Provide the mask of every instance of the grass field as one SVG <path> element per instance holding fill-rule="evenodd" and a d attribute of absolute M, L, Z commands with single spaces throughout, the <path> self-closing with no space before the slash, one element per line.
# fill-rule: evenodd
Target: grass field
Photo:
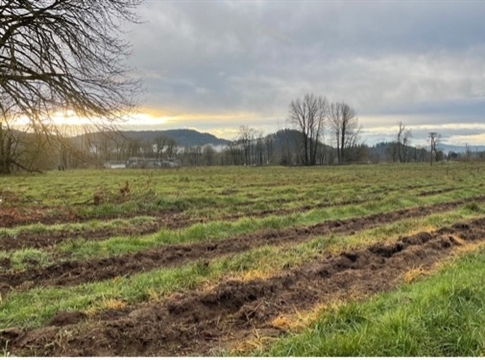
<path fill-rule="evenodd" d="M 273 355 L 282 356 L 480 356 L 485 354 L 485 327 L 483 279 L 485 252 L 485 163 L 445 163 L 441 164 L 393 164 L 300 168 L 266 167 L 193 168 L 189 169 L 70 171 L 0 178 L 0 343 L 4 355 L 27 356 Z"/>

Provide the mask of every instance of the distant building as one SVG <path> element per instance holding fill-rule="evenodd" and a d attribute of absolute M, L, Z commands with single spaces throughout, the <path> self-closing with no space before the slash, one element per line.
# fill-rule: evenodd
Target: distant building
<path fill-rule="evenodd" d="M 126 168 L 126 164 L 125 161 L 107 161 L 107 162 L 103 164 L 103 168 L 112 169 L 122 169 Z"/>
<path fill-rule="evenodd" d="M 120 161 L 112 160 L 108 161 L 103 164 L 103 168 L 111 169 L 138 168 L 175 168 L 180 166 L 179 162 L 173 159 L 165 160 L 161 160 L 154 158 L 131 157 L 125 161 Z"/>
<path fill-rule="evenodd" d="M 126 167 L 129 168 L 173 168 L 181 166 L 178 162 L 172 159 L 167 160 L 163 160 L 152 158 L 130 157 L 126 162 Z"/>

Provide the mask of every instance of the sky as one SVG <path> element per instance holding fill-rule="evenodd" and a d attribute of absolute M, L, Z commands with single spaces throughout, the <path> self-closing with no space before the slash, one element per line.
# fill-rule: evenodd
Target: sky
<path fill-rule="evenodd" d="M 125 37 L 133 44 L 133 53 L 128 63 L 133 69 L 131 74 L 142 79 L 144 91 L 140 97 L 140 111 L 133 129 L 156 129 L 191 128 L 228 139 L 234 139 L 240 126 L 245 125 L 270 133 L 287 126 L 288 109 L 291 101 L 310 93 L 327 98 L 331 102 L 345 102 L 355 109 L 362 127 L 361 140 L 369 144 L 394 139 L 400 121 L 413 132 L 412 144 L 426 144 L 428 132 L 439 132 L 444 143 L 459 145 L 485 145 L 485 1 L 169 1 L 147 0 L 136 11 L 143 23 L 137 25 L 127 24 Z"/>

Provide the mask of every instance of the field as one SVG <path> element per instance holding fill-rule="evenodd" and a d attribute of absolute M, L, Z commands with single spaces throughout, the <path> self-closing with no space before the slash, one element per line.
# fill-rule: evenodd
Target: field
<path fill-rule="evenodd" d="M 0 345 L 4 355 L 25 356 L 185 356 L 189 355 L 368 356 L 485 356 L 485 293 L 482 282 L 485 272 L 485 163 L 445 163 L 441 164 L 393 164 L 300 168 L 266 167 L 194 168 L 190 169 L 70 171 L 0 178 Z"/>

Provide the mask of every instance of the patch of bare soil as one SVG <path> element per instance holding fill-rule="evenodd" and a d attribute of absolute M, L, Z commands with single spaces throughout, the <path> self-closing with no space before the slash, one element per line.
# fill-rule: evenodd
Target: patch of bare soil
<path fill-rule="evenodd" d="M 485 239 L 485 217 L 467 223 L 463 223 L 431 233 L 424 232 L 389 243 L 379 243 L 360 250 L 344 252 L 337 256 L 326 256 L 304 266 L 282 273 L 270 278 L 247 281 L 223 281 L 213 289 L 202 291 L 190 291 L 159 303 L 146 304 L 124 309 L 107 311 L 85 322 L 82 314 L 75 313 L 70 317 L 64 312 L 55 316 L 49 326 L 31 330 L 7 329 L 0 332 L 0 346 L 7 346 L 14 355 L 59 356 L 164 356 L 209 355 L 236 340 L 244 340 L 257 329 L 260 334 L 277 335 L 283 331 L 272 326 L 270 320 L 281 314 L 310 309 L 316 304 L 340 298 L 344 299 L 355 292 L 365 295 L 393 289 L 400 283 L 403 273 L 417 266 L 427 270 L 435 263 L 450 255 L 452 249 L 462 244 L 462 240 L 476 241 Z"/>
<path fill-rule="evenodd" d="M 71 286 L 89 282 L 100 281 L 121 276 L 126 276 L 163 267 L 171 267 L 195 260 L 210 260 L 225 255 L 240 253 L 258 247 L 266 245 L 276 246 L 290 243 L 295 244 L 307 241 L 316 236 L 332 234 L 349 234 L 406 218 L 418 217 L 448 210 L 456 206 L 457 202 L 451 202 L 425 207 L 413 208 L 342 220 L 327 221 L 311 226 L 294 227 L 277 230 L 272 229 L 246 235 L 220 240 L 215 240 L 183 245 L 167 245 L 134 253 L 113 257 L 80 261 L 68 261 L 60 262 L 45 268 L 39 268 L 34 265 L 23 272 L 11 271 L 0 273 L 0 294 L 4 296 L 17 287 L 26 290 L 40 286 Z"/>

